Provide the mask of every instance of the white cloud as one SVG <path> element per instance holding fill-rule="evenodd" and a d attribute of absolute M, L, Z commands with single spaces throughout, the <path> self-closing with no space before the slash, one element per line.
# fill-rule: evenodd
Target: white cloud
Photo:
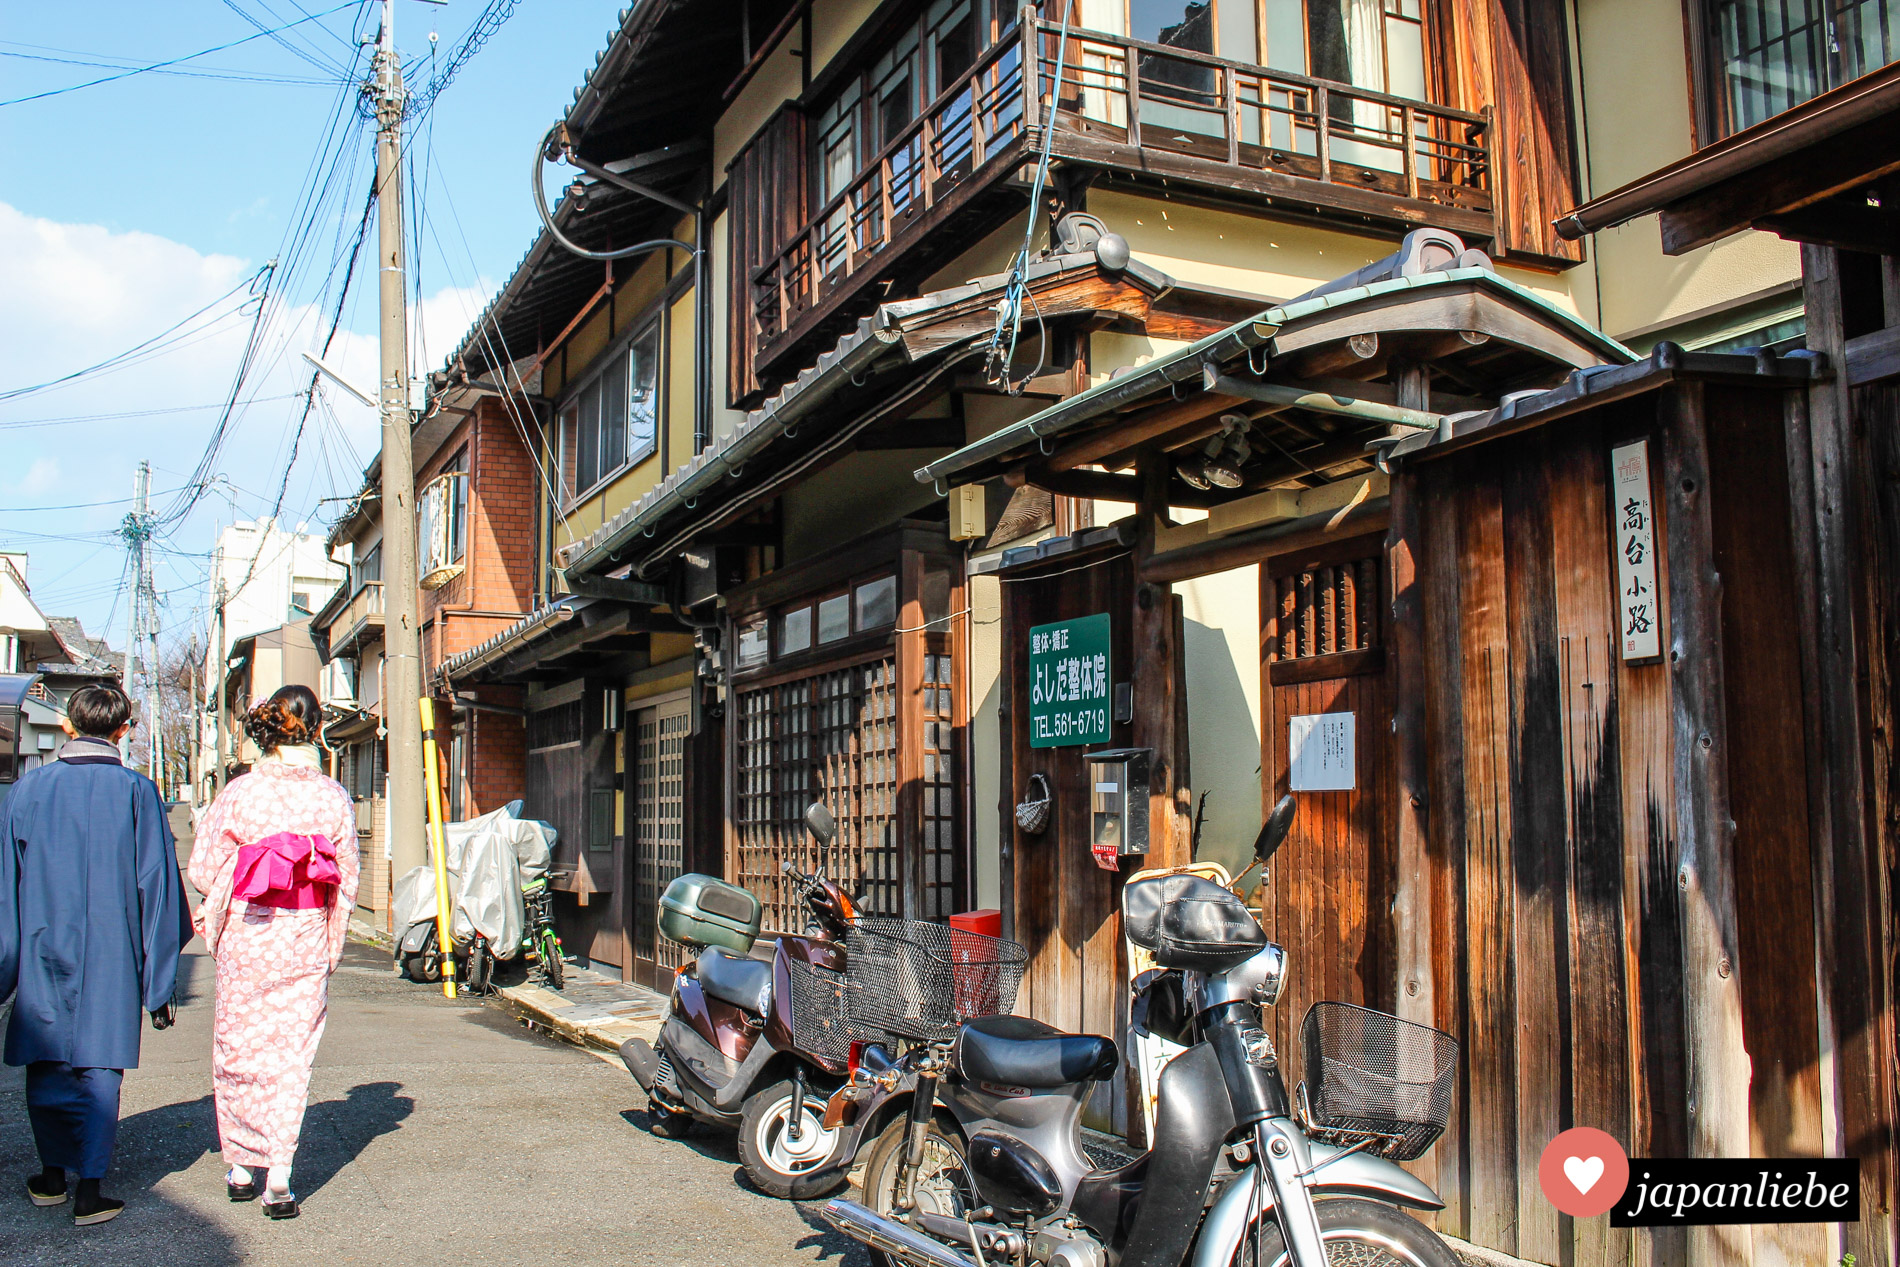
<path fill-rule="evenodd" d="M 252 321 L 249 308 L 142 363 L 0 403 L 0 481 L 9 481 L 6 500 L 49 505 L 100 501 L 129 495 L 139 459 L 153 463 L 154 508 L 166 508 L 198 462 L 220 413 L 213 406 L 227 395 Z M 51 381 L 121 353 L 216 300 L 255 272 L 255 264 L 146 233 L 49 221 L 0 203 L 0 260 L 6 260 L 5 302 L 0 304 L 0 391 Z M 203 494 L 165 541 L 159 588 L 170 591 L 167 623 L 182 623 L 200 597 L 189 588 L 203 566 L 179 555 L 208 551 L 217 522 L 263 514 L 276 496 L 302 407 L 292 396 L 308 385 L 310 370 L 299 354 L 320 347 L 328 315 L 306 304 L 275 308 L 266 324 L 263 349 L 245 394 L 255 401 L 235 414 L 217 466 L 241 492 L 236 507 L 218 490 Z M 100 534 L 118 524 L 124 504 L 56 515 L 0 514 L 0 547 L 31 549 L 39 596 L 55 610 L 102 622 L 113 601 L 120 564 Z M 374 412 L 338 390 L 325 393 L 343 433 L 313 417 L 302 436 L 285 497 L 283 521 L 320 531 L 337 508 L 321 499 L 352 494 L 380 441 Z M 486 281 L 473 288 L 443 288 L 425 296 L 414 325 L 428 337 L 411 373 L 437 368 L 492 293 Z M 325 359 L 357 384 L 372 389 L 378 377 L 374 272 L 360 267 L 349 316 L 362 330 L 339 329 Z M 71 541 L 43 541 L 46 535 L 84 538 Z"/>

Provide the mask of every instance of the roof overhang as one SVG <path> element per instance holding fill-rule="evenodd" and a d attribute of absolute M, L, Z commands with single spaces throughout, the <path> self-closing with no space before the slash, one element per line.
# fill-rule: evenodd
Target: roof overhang
<path fill-rule="evenodd" d="M 1674 256 L 1753 226 L 1794 239 L 1882 253 L 1900 238 L 1900 197 L 1867 198 L 1868 187 L 1893 189 L 1893 176 L 1900 171 L 1900 61 L 1805 102 L 1582 205 L 1552 222 L 1561 238 L 1572 239 L 1659 212 L 1664 251 Z"/>
<path fill-rule="evenodd" d="M 1266 469 L 1318 476 L 1343 464 L 1363 465 L 1365 444 L 1396 429 L 1419 430 L 1427 419 L 1407 416 L 1380 380 L 1407 359 L 1432 366 L 1443 389 L 1465 406 L 1514 391 L 1552 386 L 1573 369 L 1634 360 L 1633 353 L 1562 308 L 1484 268 L 1464 267 L 1372 282 L 1281 304 L 1103 383 L 916 470 L 916 479 L 943 487 L 1004 476 L 1044 485 L 1050 468 L 1072 473 L 1060 491 L 1106 496 L 1116 487 L 1082 468 L 1125 465 L 1134 448 L 1157 443 L 1166 448 L 1195 443 L 1222 429 L 1213 419 L 1230 410 L 1247 416 L 1285 460 Z M 1202 505 L 1226 499 L 1222 491 L 1199 497 L 1182 486 L 1175 504 Z"/>
<path fill-rule="evenodd" d="M 602 572 L 623 563 L 637 571 L 686 545 L 688 521 L 707 527 L 715 515 L 769 494 L 823 453 L 833 452 L 902 405 L 916 399 L 951 370 L 978 353 L 995 326 L 995 304 L 1009 283 L 1007 274 L 997 274 L 911 299 L 884 304 L 736 427 L 563 553 L 569 573 Z M 1135 260 L 1122 270 L 1105 269 L 1091 251 L 1039 260 L 1026 271 L 1026 284 L 1041 318 L 1089 316 L 1140 324 L 1154 302 L 1174 288 L 1170 277 Z"/>

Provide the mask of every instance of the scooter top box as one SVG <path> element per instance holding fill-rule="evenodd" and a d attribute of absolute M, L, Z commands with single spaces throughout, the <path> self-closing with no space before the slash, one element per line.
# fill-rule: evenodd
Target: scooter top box
<path fill-rule="evenodd" d="M 705 874 L 690 873 L 677 878 L 668 885 L 660 900 L 659 929 L 666 938 L 694 947 L 714 946 L 741 954 L 749 952 L 761 928 L 762 908 L 758 898 L 747 890 Z"/>

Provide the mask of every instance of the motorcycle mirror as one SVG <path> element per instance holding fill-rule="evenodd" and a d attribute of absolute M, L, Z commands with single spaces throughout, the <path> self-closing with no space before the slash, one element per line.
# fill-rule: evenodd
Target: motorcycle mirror
<path fill-rule="evenodd" d="M 809 830 L 821 841 L 828 844 L 836 837 L 836 825 L 832 814 L 822 802 L 813 802 L 808 808 L 805 814 L 805 820 Z"/>
<path fill-rule="evenodd" d="M 1297 810 L 1294 796 L 1288 794 L 1279 801 L 1267 817 L 1255 842 L 1254 855 L 1262 864 L 1266 863 L 1281 846 L 1290 832 Z"/>

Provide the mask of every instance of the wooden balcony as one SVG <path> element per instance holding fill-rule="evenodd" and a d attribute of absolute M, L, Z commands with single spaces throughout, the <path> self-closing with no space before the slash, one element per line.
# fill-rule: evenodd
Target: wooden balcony
<path fill-rule="evenodd" d="M 1027 10 L 1019 27 L 991 48 L 967 75 L 945 91 L 752 274 L 758 370 L 768 379 L 781 360 L 791 369 L 806 361 L 814 336 L 835 335 L 859 315 L 877 282 L 919 276 L 1022 207 L 1021 193 L 1004 186 L 1040 153 L 1045 122 L 1053 124 L 1052 156 L 1104 168 L 1115 178 L 1159 181 L 1276 214 L 1395 233 L 1430 224 L 1485 242 L 1495 235 L 1488 117 L 1090 30 L 1070 32 L 1064 50 L 1060 31 Z"/>

